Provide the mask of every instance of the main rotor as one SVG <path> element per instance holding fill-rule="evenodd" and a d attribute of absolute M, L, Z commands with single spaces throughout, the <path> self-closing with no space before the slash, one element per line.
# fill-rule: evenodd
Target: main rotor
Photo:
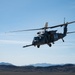
<path fill-rule="evenodd" d="M 72 23 L 75 23 L 75 21 L 70 22 L 66 22 L 65 24 L 65 20 L 63 24 L 61 24 L 49 27 L 48 26 L 48 22 L 45 23 L 45 27 L 34 29 L 21 30 L 13 31 L 9 31 L 12 32 L 18 32 L 31 31 L 42 30 L 46 31 L 47 29 L 51 29 L 64 26 Z"/>

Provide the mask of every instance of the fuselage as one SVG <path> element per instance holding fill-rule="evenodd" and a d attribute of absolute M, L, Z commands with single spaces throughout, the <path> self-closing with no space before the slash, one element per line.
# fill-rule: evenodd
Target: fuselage
<path fill-rule="evenodd" d="M 56 41 L 65 37 L 63 33 L 54 33 L 50 34 L 52 33 L 48 33 L 46 34 L 42 34 L 38 36 L 34 37 L 32 44 L 35 46 L 37 45 L 50 44 Z"/>

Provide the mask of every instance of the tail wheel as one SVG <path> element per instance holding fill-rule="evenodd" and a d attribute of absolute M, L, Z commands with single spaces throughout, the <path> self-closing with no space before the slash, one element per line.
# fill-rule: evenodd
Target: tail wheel
<path fill-rule="evenodd" d="M 62 40 L 64 43 L 63 37 Z"/>

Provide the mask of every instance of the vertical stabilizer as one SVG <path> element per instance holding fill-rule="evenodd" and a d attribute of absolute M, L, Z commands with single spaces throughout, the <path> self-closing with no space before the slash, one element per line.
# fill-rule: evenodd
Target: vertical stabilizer
<path fill-rule="evenodd" d="M 67 33 L 67 24 L 65 22 L 65 16 L 64 19 L 64 32 L 63 33 L 65 37 Z"/>
<path fill-rule="evenodd" d="M 64 33 L 65 37 L 67 33 L 67 24 L 65 24 L 64 29 L 63 35 Z"/>

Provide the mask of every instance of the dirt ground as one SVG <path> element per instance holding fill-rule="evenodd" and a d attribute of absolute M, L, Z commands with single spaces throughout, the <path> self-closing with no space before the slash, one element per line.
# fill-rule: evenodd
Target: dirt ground
<path fill-rule="evenodd" d="M 0 72 L 0 75 L 75 75 L 75 73 L 66 73 L 60 72 L 61 73 L 54 72 L 56 73 L 52 72 Z"/>

